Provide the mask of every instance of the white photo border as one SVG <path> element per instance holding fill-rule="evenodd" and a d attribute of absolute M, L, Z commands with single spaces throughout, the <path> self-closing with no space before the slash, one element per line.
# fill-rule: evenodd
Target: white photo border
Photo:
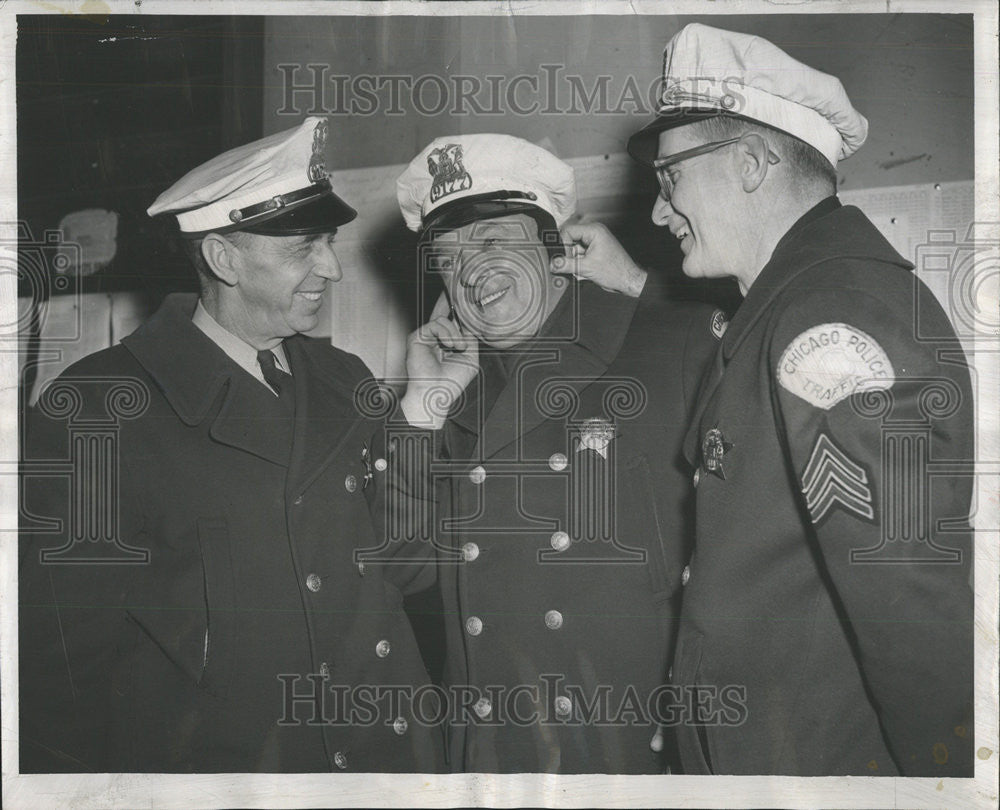
<path fill-rule="evenodd" d="M 2 805 L 9 808 L 256 807 L 447 807 L 459 806 L 632 807 L 746 807 L 775 806 L 812 808 L 935 807 L 996 807 L 998 787 L 998 556 L 1000 516 L 1000 445 L 998 389 L 1000 385 L 1000 345 L 988 346 L 976 363 L 980 378 L 977 414 L 977 523 L 975 542 L 976 635 L 975 777 L 967 780 L 893 777 L 667 776 L 615 776 L 531 774 L 195 774 L 18 774 L 17 533 L 9 530 L 0 534 L 0 682 L 2 686 Z M 989 0 L 881 0 L 813 0 L 737 0 L 709 3 L 697 0 L 599 2 L 540 0 L 533 2 L 332 2 L 201 0 L 0 0 L 0 270 L 0 305 L 4 325 L 17 322 L 17 287 L 14 225 L 17 221 L 15 68 L 16 14 L 367 15 L 657 15 L 770 14 L 921 13 L 968 13 L 974 15 L 975 69 L 975 218 L 994 245 L 1000 244 L 1000 202 L 998 130 L 997 5 Z M 18 468 L 17 347 L 0 351 L 0 468 L 6 474 Z M 0 492 L 5 527 L 18 512 L 17 477 L 5 474 Z"/>

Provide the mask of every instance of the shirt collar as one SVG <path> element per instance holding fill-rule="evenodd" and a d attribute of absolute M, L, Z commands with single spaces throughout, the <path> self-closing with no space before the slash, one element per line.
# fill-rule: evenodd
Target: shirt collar
<path fill-rule="evenodd" d="M 270 389 L 264 378 L 257 359 L 257 350 L 253 347 L 221 326 L 204 307 L 199 299 L 191 321 L 238 365 Z M 283 343 L 271 349 L 277 358 L 277 366 L 287 373 L 291 373 Z"/>

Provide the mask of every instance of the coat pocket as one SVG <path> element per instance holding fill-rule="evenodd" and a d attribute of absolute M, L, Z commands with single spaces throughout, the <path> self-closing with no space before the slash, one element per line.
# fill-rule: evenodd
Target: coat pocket
<path fill-rule="evenodd" d="M 234 669 L 238 627 L 235 586 L 229 534 L 226 521 L 216 518 L 199 518 L 197 523 L 207 617 L 201 670 L 198 684 L 211 693 L 231 683 Z"/>
<path fill-rule="evenodd" d="M 664 537 L 661 519 L 658 512 L 653 479 L 645 455 L 637 455 L 624 461 L 618 484 L 618 512 L 616 518 L 618 533 L 622 543 L 627 547 L 644 550 L 646 557 L 646 564 L 653 596 L 656 601 L 666 601 L 674 595 L 676 577 L 669 577 L 664 543 L 679 542 L 679 538 Z"/>

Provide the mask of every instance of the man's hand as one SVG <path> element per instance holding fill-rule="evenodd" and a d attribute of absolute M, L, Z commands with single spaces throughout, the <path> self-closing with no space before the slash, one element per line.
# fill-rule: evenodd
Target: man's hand
<path fill-rule="evenodd" d="M 598 223 L 588 224 L 572 224 L 564 226 L 561 230 L 563 242 L 566 247 L 566 258 L 558 257 L 551 262 L 550 271 L 559 274 L 572 274 L 577 278 L 589 280 L 607 291 L 620 292 L 632 297 L 639 297 L 646 282 L 646 272 L 637 266 L 606 226 Z"/>
<path fill-rule="evenodd" d="M 448 317 L 450 309 L 446 295 L 442 293 L 435 305 L 429 321 L 408 336 L 406 365 L 409 381 L 401 406 L 408 422 L 414 426 L 436 429 L 441 428 L 453 404 L 476 375 L 479 368 L 477 339 Z"/>

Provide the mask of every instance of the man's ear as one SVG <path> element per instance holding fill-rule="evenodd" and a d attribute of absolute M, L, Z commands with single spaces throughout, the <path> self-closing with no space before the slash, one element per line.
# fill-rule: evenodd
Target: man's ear
<path fill-rule="evenodd" d="M 238 247 L 224 236 L 216 233 L 209 233 L 202 240 L 201 249 L 202 255 L 211 272 L 223 283 L 229 286 L 235 286 L 239 278 L 243 258 Z"/>
<path fill-rule="evenodd" d="M 740 169 L 740 177 L 743 190 L 749 193 L 755 191 L 763 181 L 767 174 L 769 166 L 769 147 L 765 139 L 757 133 L 746 133 L 736 145 L 741 158 Z"/>

